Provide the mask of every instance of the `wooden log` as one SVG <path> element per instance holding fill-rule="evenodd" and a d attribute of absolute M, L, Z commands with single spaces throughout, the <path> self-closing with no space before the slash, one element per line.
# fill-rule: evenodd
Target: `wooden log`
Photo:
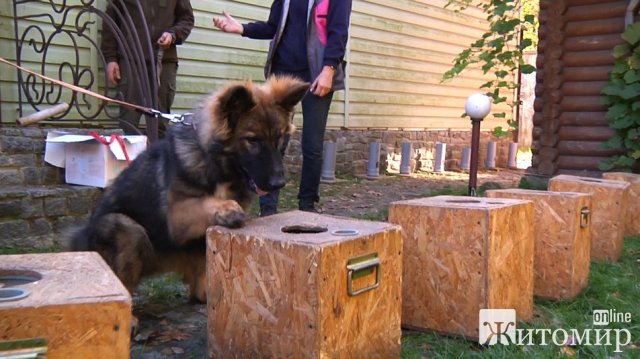
<path fill-rule="evenodd" d="M 591 66 L 607 66 L 612 67 L 614 60 L 611 49 L 606 50 L 590 51 L 566 51 L 563 56 L 563 60 L 566 66 L 570 67 Z"/>
<path fill-rule="evenodd" d="M 558 167 L 556 163 L 557 162 L 546 160 L 540 159 L 540 162 L 536 168 L 538 173 L 541 175 L 546 176 L 551 176 L 555 174 Z"/>
<path fill-rule="evenodd" d="M 559 137 L 557 134 L 553 133 L 543 132 L 539 137 L 539 141 L 542 146 L 546 146 L 553 147 L 558 143 Z"/>
<path fill-rule="evenodd" d="M 592 198 L 591 217 L 592 223 L 591 259 L 598 261 L 617 261 L 621 255 L 624 237 L 624 214 L 627 209 L 628 194 L 630 185 L 626 182 L 564 175 L 559 175 L 549 180 L 548 191 L 565 192 L 579 192 L 591 194 Z"/>
<path fill-rule="evenodd" d="M 533 115 L 532 120 L 532 122 L 534 126 L 541 126 L 544 122 L 544 117 L 541 112 L 537 112 Z"/>
<path fill-rule="evenodd" d="M 549 118 L 545 117 L 545 120 L 541 126 L 545 134 L 553 134 L 557 133 L 561 125 L 559 120 L 557 117 L 553 117 Z"/>
<path fill-rule="evenodd" d="M 129 293 L 102 258 L 95 252 L 62 252 L 60 253 L 5 255 L 0 256 L 0 276 L 31 276 L 39 280 L 33 282 L 10 287 L 27 291 L 28 295 L 22 299 L 10 301 L 0 301 L 0 341 L 39 338 L 44 338 L 47 342 L 47 358 L 57 359 L 72 358 L 130 358 L 131 298 Z M 0 279 L 0 288 L 4 285 Z"/>
<path fill-rule="evenodd" d="M 607 111 L 607 107 L 601 104 L 601 96 L 565 96 L 562 100 L 560 104 L 561 112 L 567 111 L 571 112 L 582 111 L 605 112 Z"/>
<path fill-rule="evenodd" d="M 601 176 L 601 172 L 600 170 L 596 171 L 588 170 L 574 170 L 562 169 L 558 169 L 556 172 L 557 175 L 567 175 L 576 176 L 587 177 L 591 177 L 595 178 Z"/>
<path fill-rule="evenodd" d="M 617 45 L 621 44 L 623 41 L 619 34 L 606 34 L 604 35 L 578 36 L 564 38 L 563 47 L 563 51 L 596 51 L 612 49 Z"/>
<path fill-rule="evenodd" d="M 611 3 L 619 1 L 617 0 L 565 0 L 567 6 L 572 6 L 570 7 L 577 6 L 581 6 L 589 4 L 596 4 Z"/>
<path fill-rule="evenodd" d="M 218 226 L 209 228 L 207 235 L 207 271 L 208 345 L 210 358 L 247 358 L 256 356 L 273 358 L 400 357 L 402 278 L 402 239 L 400 227 L 386 222 L 362 221 L 298 211 L 291 211 L 266 218 L 253 219 L 240 229 L 230 229 Z"/>
<path fill-rule="evenodd" d="M 540 162 L 540 158 L 534 153 L 532 159 L 531 167 L 536 168 L 538 167 Z"/>
<path fill-rule="evenodd" d="M 545 76 L 544 80 L 542 84 L 544 90 L 547 91 L 553 89 L 557 89 L 561 87 L 563 82 L 564 82 L 564 74 L 561 73 L 563 72 L 557 72 L 554 76 L 554 72 L 550 71 L 545 71 Z"/>
<path fill-rule="evenodd" d="M 545 79 L 544 64 L 541 65 L 543 66 L 538 66 L 538 67 L 536 71 L 536 90 L 539 88 L 543 88 L 544 80 Z"/>
<path fill-rule="evenodd" d="M 570 97 L 575 96 L 600 96 L 602 88 L 608 83 L 605 81 L 600 81 L 578 82 L 572 82 L 566 81 L 562 87 L 562 93 L 566 96 Z M 587 111 L 584 109 L 580 109 L 577 111 Z"/>
<path fill-rule="evenodd" d="M 547 12 L 548 12 L 550 17 L 558 17 L 560 18 L 564 15 L 567 10 L 567 6 L 565 1 L 563 0 L 557 0 L 550 3 L 549 4 L 547 8 Z"/>
<path fill-rule="evenodd" d="M 540 41 L 546 41 L 548 32 L 546 25 L 546 22 L 541 21 L 539 20 L 540 25 L 539 26 L 537 34 L 538 36 L 538 43 L 540 43 Z M 540 54 L 540 49 L 538 49 L 538 54 Z"/>
<path fill-rule="evenodd" d="M 540 113 L 543 111 L 545 102 L 543 100 L 541 97 L 541 96 L 537 97 L 536 97 L 534 101 L 534 110 L 536 113 Z"/>
<path fill-rule="evenodd" d="M 561 89 L 547 89 L 547 90 L 543 92 L 542 96 L 541 96 L 545 104 L 557 104 L 561 102 L 564 96 L 564 95 Z"/>
<path fill-rule="evenodd" d="M 479 331 L 478 321 L 479 315 L 478 308 L 515 308 L 519 318 L 531 318 L 533 306 L 533 234 L 531 228 L 532 202 L 509 199 L 494 200 L 482 197 L 450 196 L 439 196 L 394 202 L 389 205 L 389 222 L 401 225 L 404 243 L 403 283 L 403 327 L 435 331 L 477 339 Z"/>
<path fill-rule="evenodd" d="M 574 82 L 597 81 L 609 81 L 609 73 L 611 70 L 611 66 L 586 66 L 584 67 L 568 67 L 564 68 L 563 75 L 564 81 Z"/>
<path fill-rule="evenodd" d="M 605 113 L 601 112 L 586 112 L 580 111 L 572 112 L 568 112 L 564 111 L 560 116 L 560 121 L 563 126 L 590 126 L 609 127 L 609 120 L 605 117 Z"/>
<path fill-rule="evenodd" d="M 530 148 L 534 154 L 538 154 L 540 149 L 541 149 L 539 142 L 540 141 L 534 140 L 533 140 Z"/>
<path fill-rule="evenodd" d="M 545 55 L 547 58 L 546 66 L 548 67 L 552 60 L 560 60 L 562 57 L 564 52 L 564 48 L 560 45 L 562 43 L 555 43 L 550 41 L 545 44 L 545 46 L 549 46 L 545 52 Z M 561 72 L 557 70 L 552 72 L 554 74 Z"/>
<path fill-rule="evenodd" d="M 548 8 L 549 4 L 553 1 L 551 0 L 540 0 L 539 5 L 541 14 L 544 10 L 545 13 Z"/>
<path fill-rule="evenodd" d="M 608 34 L 621 34 L 624 30 L 624 22 L 619 19 L 621 18 L 602 18 L 604 19 L 599 19 L 580 21 L 571 21 L 566 24 L 564 33 L 566 37 L 579 36 L 590 36 Z"/>
<path fill-rule="evenodd" d="M 506 198 L 528 200 L 534 202 L 534 213 L 532 222 L 534 231 L 534 295 L 541 298 L 556 300 L 567 300 L 575 298 L 588 284 L 590 260 L 590 248 L 591 236 L 590 219 L 588 214 L 591 207 L 591 195 L 583 193 L 569 192 L 557 192 L 516 189 L 486 190 L 486 198 Z"/>
<path fill-rule="evenodd" d="M 534 126 L 533 130 L 532 131 L 532 137 L 534 140 L 538 140 L 540 136 L 544 133 L 543 129 L 539 126 Z"/>
<path fill-rule="evenodd" d="M 546 102 L 542 112 L 542 113 L 545 120 L 544 121 L 543 126 L 550 121 L 554 119 L 557 119 L 562 111 L 561 106 L 558 104 L 550 102 L 547 103 Z M 555 128 L 551 131 L 555 132 Z"/>
<path fill-rule="evenodd" d="M 625 150 L 617 149 L 610 149 L 603 147 L 603 142 L 583 141 L 558 141 L 557 149 L 561 155 L 578 156 L 591 156 L 608 157 L 620 154 Z"/>
<path fill-rule="evenodd" d="M 580 156 L 562 155 L 558 156 L 557 163 L 559 168 L 567 169 L 580 170 L 598 170 L 600 163 L 604 160 L 610 158 L 606 156 L 594 156 L 596 155 Z"/>
<path fill-rule="evenodd" d="M 543 147 L 539 150 L 538 154 L 540 158 L 546 160 L 550 161 L 554 161 L 558 157 L 559 151 L 557 148 L 551 147 Z"/>
<path fill-rule="evenodd" d="M 605 141 L 611 138 L 615 134 L 614 130 L 608 127 L 600 126 L 562 126 L 558 132 L 559 139 L 562 140 L 593 141 Z"/>
<path fill-rule="evenodd" d="M 570 22 L 609 18 L 620 18 L 622 21 L 628 5 L 628 0 L 619 0 L 621 1 L 605 2 L 600 2 L 592 4 L 587 4 L 579 6 L 573 6 L 568 9 L 565 15 L 565 21 Z"/>
<path fill-rule="evenodd" d="M 627 209 L 624 215 L 625 221 L 624 225 L 625 229 L 625 236 L 636 236 L 640 235 L 640 216 L 637 214 L 640 213 L 640 175 L 638 174 L 623 172 L 604 172 L 602 175 L 603 179 L 610 180 L 623 181 L 629 183 L 629 188 L 627 204 Z"/>

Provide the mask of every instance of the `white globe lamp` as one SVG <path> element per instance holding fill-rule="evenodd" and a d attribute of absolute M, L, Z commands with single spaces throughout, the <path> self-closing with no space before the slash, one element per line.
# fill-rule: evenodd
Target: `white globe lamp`
<path fill-rule="evenodd" d="M 465 105 L 465 110 L 468 115 L 473 119 L 482 119 L 489 114 L 491 107 L 491 102 L 489 97 L 483 94 L 479 93 L 475 93 L 468 97 Z"/>
<path fill-rule="evenodd" d="M 472 124 L 471 152 L 470 157 L 469 184 L 469 196 L 477 196 L 476 186 L 477 182 L 478 162 L 479 156 L 480 134 L 480 124 L 484 117 L 489 114 L 491 106 L 491 102 L 489 97 L 480 93 L 476 93 L 469 96 L 465 105 L 465 112 L 470 116 Z"/>

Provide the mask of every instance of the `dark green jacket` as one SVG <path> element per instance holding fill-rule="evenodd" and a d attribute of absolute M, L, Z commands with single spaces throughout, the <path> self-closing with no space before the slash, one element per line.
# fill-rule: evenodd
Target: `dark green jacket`
<path fill-rule="evenodd" d="M 112 25 L 118 27 L 124 34 L 120 41 L 128 44 L 132 51 L 141 51 L 135 49 L 141 49 L 147 62 L 156 55 L 149 54 L 148 42 L 150 38 L 153 54 L 158 50 L 157 41 L 164 31 L 174 34 L 175 43 L 169 48 L 164 50 L 162 60 L 164 62 L 178 62 L 176 46 L 183 43 L 190 33 L 194 25 L 194 19 L 192 7 L 189 0 L 139 0 L 139 6 L 137 0 L 111 0 L 107 8 L 106 13 L 111 20 L 103 18 L 103 29 L 101 49 L 107 62 L 119 61 L 127 55 L 127 51 L 118 45 L 118 37 L 112 29 Z M 124 12 L 119 10 L 123 1 L 131 18 L 124 17 Z M 147 37 L 143 19 L 140 13 L 140 8 L 148 27 L 148 37 Z M 134 29 L 138 37 L 131 37 Z M 112 3 L 118 7 L 113 7 Z"/>

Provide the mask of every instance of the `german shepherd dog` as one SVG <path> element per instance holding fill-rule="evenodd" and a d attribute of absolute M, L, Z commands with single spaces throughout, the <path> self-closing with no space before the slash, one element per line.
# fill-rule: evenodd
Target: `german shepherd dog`
<path fill-rule="evenodd" d="M 207 228 L 212 225 L 239 227 L 243 224 L 254 193 L 262 194 L 282 188 L 286 181 L 281 149 L 285 136 L 293 132 L 292 119 L 294 108 L 307 92 L 310 84 L 290 77 L 271 77 L 265 84 L 233 83 L 205 98 L 186 122 L 171 126 L 165 138 L 153 144 L 133 161 L 105 191 L 86 226 L 74 234 L 71 243 L 72 251 L 97 251 L 106 261 L 131 294 L 143 276 L 171 271 L 181 274 L 185 283 L 189 285 L 191 300 L 206 302 L 206 241 L 205 237 Z"/>

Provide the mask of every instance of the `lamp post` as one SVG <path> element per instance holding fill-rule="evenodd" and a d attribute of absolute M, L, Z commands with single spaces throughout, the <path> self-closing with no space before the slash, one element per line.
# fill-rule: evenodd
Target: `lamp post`
<path fill-rule="evenodd" d="M 476 196 L 477 175 L 478 167 L 480 131 L 480 126 L 481 122 L 490 111 L 491 104 L 489 97 L 483 94 L 477 93 L 468 97 L 465 106 L 466 113 L 470 116 L 472 124 L 472 134 L 470 162 L 469 177 L 469 196 Z"/>

